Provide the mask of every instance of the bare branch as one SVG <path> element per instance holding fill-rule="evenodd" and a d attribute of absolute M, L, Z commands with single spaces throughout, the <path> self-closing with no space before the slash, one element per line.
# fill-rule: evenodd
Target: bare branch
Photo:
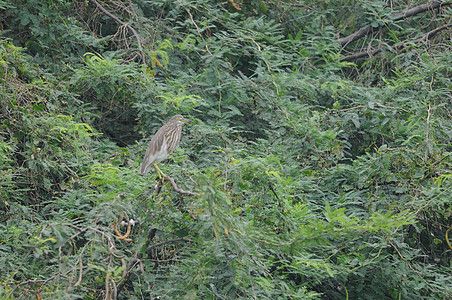
<path fill-rule="evenodd" d="M 400 50 L 405 48 L 411 45 L 420 43 L 431 39 L 435 36 L 440 32 L 452 26 L 452 22 L 439 27 L 427 33 L 424 37 L 408 42 L 399 43 L 391 47 L 395 50 Z M 381 52 L 383 48 L 384 47 L 379 47 L 379 48 L 368 51 L 359 52 L 345 57 L 340 60 L 345 61 L 352 61 L 360 58 L 367 57 L 371 57 Z"/>
<path fill-rule="evenodd" d="M 432 1 L 432 2 L 414 7 L 403 11 L 399 13 L 394 14 L 391 19 L 392 21 L 396 21 L 400 20 L 404 18 L 410 17 L 415 15 L 426 11 L 435 9 L 440 7 L 452 5 L 452 2 L 444 1 Z M 383 26 L 373 27 L 369 25 L 369 26 L 364 27 L 344 38 L 338 39 L 338 41 L 341 46 L 345 46 L 350 43 L 355 41 L 372 32 L 382 27 Z"/>

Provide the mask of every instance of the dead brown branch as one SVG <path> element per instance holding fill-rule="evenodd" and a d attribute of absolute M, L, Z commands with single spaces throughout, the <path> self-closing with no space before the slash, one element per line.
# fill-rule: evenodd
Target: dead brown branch
<path fill-rule="evenodd" d="M 117 224 L 115 223 L 113 224 L 113 228 L 115 232 L 118 235 L 116 236 L 119 240 L 120 239 L 130 242 L 133 240 L 128 238 L 126 238 L 130 235 L 131 229 L 131 223 L 129 218 L 125 211 L 124 213 L 123 211 L 124 216 L 126 217 L 127 223 L 128 224 L 126 233 L 123 235 L 122 236 L 117 228 Z M 118 223 L 119 224 L 120 224 L 123 218 L 123 216 L 122 215 Z"/>
<path fill-rule="evenodd" d="M 423 12 L 450 5 L 452 5 L 452 2 L 448 1 L 432 1 L 432 2 L 414 7 L 403 11 L 399 13 L 394 14 L 391 19 L 392 21 L 396 21 L 416 15 Z M 378 29 L 380 29 L 383 25 L 377 27 L 373 27 L 369 25 L 369 26 L 364 27 L 353 33 L 344 38 L 338 39 L 339 44 L 343 47 L 373 32 Z"/>
<path fill-rule="evenodd" d="M 132 274 L 134 273 L 134 268 L 138 265 L 140 268 L 139 272 L 143 273 L 144 272 L 144 268 L 142 263 L 140 259 L 139 258 L 135 258 L 128 266 L 124 268 L 124 273 L 120 280 L 118 281 L 119 283 L 117 287 L 117 294 L 116 296 L 118 297 L 127 282 Z"/>
<path fill-rule="evenodd" d="M 452 24 L 449 23 L 439 27 L 429 32 L 423 37 L 409 42 L 405 42 L 399 43 L 391 47 L 392 49 L 397 50 L 401 50 L 410 46 L 413 45 L 421 43 L 431 39 L 437 35 L 440 32 L 452 26 Z M 340 60 L 345 61 L 352 61 L 361 58 L 367 57 L 371 57 L 379 53 L 383 50 L 383 47 L 379 47 L 379 48 L 368 51 L 359 52 L 345 57 Z"/>

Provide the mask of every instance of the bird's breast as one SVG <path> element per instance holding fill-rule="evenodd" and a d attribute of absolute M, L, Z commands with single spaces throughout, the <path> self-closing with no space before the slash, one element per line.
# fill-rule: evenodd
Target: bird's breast
<path fill-rule="evenodd" d="M 164 140 L 160 148 L 155 154 L 155 159 L 157 162 L 157 163 L 162 161 L 166 159 L 168 155 L 167 150 L 168 146 L 166 141 Z"/>

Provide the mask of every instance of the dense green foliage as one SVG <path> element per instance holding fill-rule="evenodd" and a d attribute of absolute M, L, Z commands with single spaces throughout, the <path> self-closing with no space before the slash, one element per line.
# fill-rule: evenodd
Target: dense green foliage
<path fill-rule="evenodd" d="M 451 1 L 399 19 L 397 13 L 428 3 L 420 0 L 390 1 L 246 1 L 0 0 L 0 299 L 154 299 L 384 299 L 452 299 L 452 204 L 452 98 Z M 138 170 L 148 142 L 158 128 L 178 112 L 193 121 L 184 126 L 181 145 L 161 167 L 182 189 L 197 192 L 200 196 L 185 196 L 166 184 L 156 191 L 156 172 L 141 177 Z M 128 217 L 138 221 L 125 240 L 113 228 Z M 344 38 L 366 26 L 371 29 L 359 39 L 342 42 Z M 123 235 L 129 227 L 117 226 Z"/>

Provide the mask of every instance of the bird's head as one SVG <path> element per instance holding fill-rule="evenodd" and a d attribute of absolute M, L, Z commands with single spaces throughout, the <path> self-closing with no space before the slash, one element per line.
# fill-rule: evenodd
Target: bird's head
<path fill-rule="evenodd" d="M 185 118 L 181 115 L 176 115 L 171 118 L 170 122 L 176 122 L 177 124 L 181 124 L 185 123 L 190 122 L 190 120 Z"/>

